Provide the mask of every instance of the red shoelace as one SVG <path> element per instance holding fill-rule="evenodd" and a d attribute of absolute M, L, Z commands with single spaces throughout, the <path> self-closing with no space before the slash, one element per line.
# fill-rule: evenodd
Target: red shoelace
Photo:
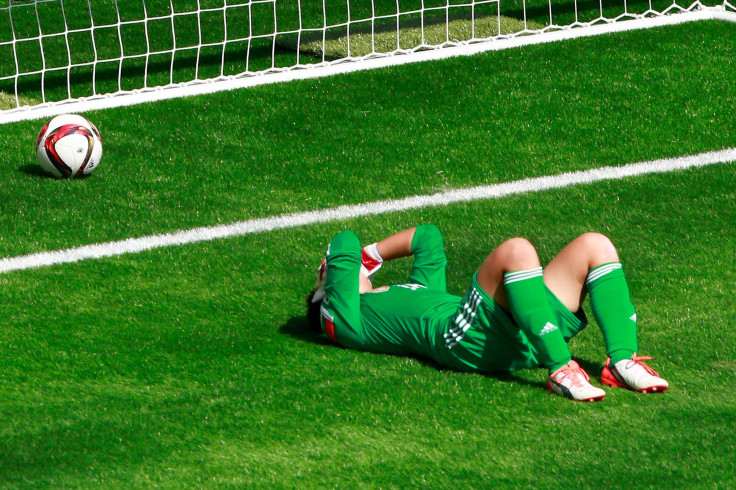
<path fill-rule="evenodd" d="M 635 352 L 632 357 L 631 362 L 633 362 L 640 365 L 651 375 L 659 377 L 659 374 L 645 363 L 643 361 L 651 360 L 653 357 L 639 356 Z M 631 365 L 627 365 L 627 369 L 628 367 Z"/>

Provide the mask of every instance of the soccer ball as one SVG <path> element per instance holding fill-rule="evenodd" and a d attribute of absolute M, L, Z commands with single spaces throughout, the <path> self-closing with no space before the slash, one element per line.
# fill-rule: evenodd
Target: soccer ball
<path fill-rule="evenodd" d="M 44 170 L 58 178 L 73 178 L 88 175 L 98 166 L 102 155 L 102 143 L 100 134 L 96 127 L 83 116 L 67 114 L 54 117 L 51 121 L 44 125 L 36 139 L 36 154 L 39 164 Z"/>

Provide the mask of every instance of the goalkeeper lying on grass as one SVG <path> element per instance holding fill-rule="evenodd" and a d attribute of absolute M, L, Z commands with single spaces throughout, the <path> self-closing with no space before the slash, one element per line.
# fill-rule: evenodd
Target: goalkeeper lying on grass
<path fill-rule="evenodd" d="M 587 320 L 581 306 L 586 294 L 590 294 L 593 314 L 603 333 L 608 356 L 601 378 L 604 385 L 623 387 L 641 392 L 664 392 L 669 385 L 638 356 L 636 316 L 617 251 L 606 236 L 595 233 L 583 234 L 567 245 L 543 270 L 534 246 L 523 238 L 513 238 L 502 243 L 478 269 L 464 298 L 446 292 L 446 260 L 441 234 L 434 225 L 421 225 L 403 231 L 362 249 L 358 238 L 352 231 L 344 231 L 334 236 L 318 274 L 317 286 L 308 299 L 308 315 L 310 324 L 344 347 L 374 352 L 427 357 L 448 368 L 465 371 L 492 372 L 544 367 L 549 371 L 547 386 L 553 392 L 578 401 L 603 400 L 605 392 L 589 383 L 589 376 L 571 357 L 567 342 L 586 326 Z M 384 262 L 410 255 L 415 257 L 408 283 L 374 288 L 370 279 Z"/>

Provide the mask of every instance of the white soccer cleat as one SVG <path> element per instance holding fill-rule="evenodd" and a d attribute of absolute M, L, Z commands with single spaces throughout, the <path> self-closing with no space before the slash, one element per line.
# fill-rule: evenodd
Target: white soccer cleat
<path fill-rule="evenodd" d="M 604 385 L 615 387 L 623 387 L 635 391 L 644 393 L 659 392 L 665 392 L 668 388 L 668 382 L 660 377 L 659 374 L 642 361 L 651 360 L 651 357 L 641 357 L 634 353 L 631 359 L 626 359 L 619 361 L 612 365 L 609 357 L 607 361 L 601 376 L 601 380 Z"/>
<path fill-rule="evenodd" d="M 570 399 L 577 401 L 597 401 L 602 400 L 605 396 L 605 391 L 590 384 L 588 374 L 574 361 L 570 361 L 568 364 L 549 375 L 547 382 L 547 387 L 553 392 Z"/>

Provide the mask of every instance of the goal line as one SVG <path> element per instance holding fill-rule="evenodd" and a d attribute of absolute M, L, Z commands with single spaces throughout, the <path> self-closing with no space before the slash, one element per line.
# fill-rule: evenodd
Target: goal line
<path fill-rule="evenodd" d="M 197 228 L 175 232 L 83 246 L 60 250 L 0 259 L 0 274 L 15 271 L 142 252 L 155 249 L 209 241 L 316 224 L 409 210 L 441 206 L 456 203 L 499 198 L 511 195 L 528 193 L 656 173 L 663 173 L 712 165 L 736 162 L 736 147 L 718 151 L 703 153 L 697 155 L 635 163 L 616 167 L 604 167 L 583 171 L 568 172 L 556 175 L 523 179 L 506 183 L 451 190 L 429 195 L 408 197 L 401 199 L 379 201 L 353 205 L 346 205 L 333 208 L 237 222 L 232 224 Z"/>

